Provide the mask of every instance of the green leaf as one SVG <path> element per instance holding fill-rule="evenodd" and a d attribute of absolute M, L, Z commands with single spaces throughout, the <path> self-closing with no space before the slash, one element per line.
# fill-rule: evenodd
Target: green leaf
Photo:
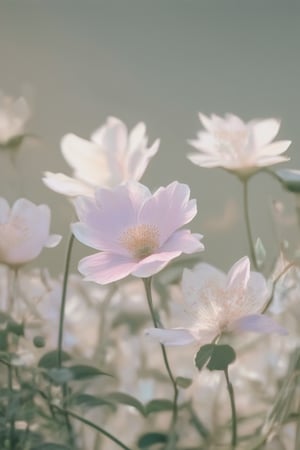
<path fill-rule="evenodd" d="M 16 322 L 11 319 L 11 320 L 8 321 L 7 326 L 7 332 L 13 333 L 14 334 L 18 336 L 24 336 L 24 324 L 22 323 L 20 324 Z"/>
<path fill-rule="evenodd" d="M 113 376 L 110 374 L 102 371 L 95 367 L 86 365 L 76 365 L 68 367 L 68 369 L 72 375 L 72 379 L 75 380 L 80 380 L 89 378 L 102 375 L 109 376 Z"/>
<path fill-rule="evenodd" d="M 147 433 L 140 437 L 137 444 L 139 449 L 144 449 L 156 444 L 165 443 L 167 442 L 168 438 L 167 434 L 153 432 L 151 433 Z"/>
<path fill-rule="evenodd" d="M 132 396 L 128 394 L 120 392 L 113 392 L 111 393 L 106 395 L 105 398 L 106 399 L 113 402 L 133 407 L 139 411 L 142 415 L 145 415 L 145 410 L 144 406 L 139 400 Z"/>
<path fill-rule="evenodd" d="M 170 410 L 174 409 L 173 408 L 173 402 L 167 399 L 153 399 L 155 400 L 151 400 L 145 407 L 146 415 L 153 413 Z"/>
<path fill-rule="evenodd" d="M 187 388 L 192 384 L 193 380 L 189 378 L 178 376 L 175 381 L 178 386 L 185 389 L 186 388 Z"/>
<path fill-rule="evenodd" d="M 231 346 L 227 345 L 214 345 L 213 353 L 207 366 L 208 369 L 212 371 L 215 370 L 224 370 L 235 360 L 236 356 L 234 349 Z"/>
<path fill-rule="evenodd" d="M 66 383 L 72 380 L 72 374 L 69 368 L 65 368 L 64 367 L 60 368 L 53 368 L 49 369 L 46 373 L 50 377 L 51 381 L 59 385 Z"/>
<path fill-rule="evenodd" d="M 108 406 L 114 409 L 115 411 L 115 403 L 105 398 L 97 397 L 90 394 L 81 393 L 77 393 L 79 394 L 76 394 L 70 399 L 69 404 L 76 406 L 83 406 L 91 408 L 93 407 L 104 406 Z"/>
<path fill-rule="evenodd" d="M 42 356 L 38 363 L 38 367 L 50 369 L 48 368 L 58 368 L 59 365 L 58 360 L 58 354 L 57 350 L 54 350 L 47 353 Z M 62 362 L 67 361 L 71 359 L 71 356 L 67 353 L 63 351 L 62 354 Z"/>
<path fill-rule="evenodd" d="M 287 190 L 292 192 L 299 193 L 300 191 L 300 170 L 288 169 L 281 169 L 276 171 L 276 175 L 280 180 L 282 184 Z"/>
<path fill-rule="evenodd" d="M 196 355 L 195 359 L 195 363 L 196 367 L 200 370 L 204 367 L 210 358 L 213 352 L 214 346 L 214 344 L 207 344 L 200 347 L 200 348 Z"/>

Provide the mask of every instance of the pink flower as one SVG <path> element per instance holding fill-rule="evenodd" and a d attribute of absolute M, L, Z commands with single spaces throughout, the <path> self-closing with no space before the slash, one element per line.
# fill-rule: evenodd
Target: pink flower
<path fill-rule="evenodd" d="M 287 140 L 272 142 L 279 130 L 280 126 L 280 122 L 273 118 L 262 120 L 256 119 L 246 123 L 236 116 L 229 113 L 223 118 L 213 114 L 210 118 L 200 113 L 199 117 L 205 130 L 198 132 L 197 139 L 188 141 L 192 146 L 196 148 L 197 152 L 191 154 L 187 157 L 196 165 L 209 168 L 216 167 L 220 167 L 236 173 L 242 177 L 246 177 L 254 173 L 262 167 L 268 166 L 289 160 L 289 158 L 281 155 L 287 150 L 291 142 Z"/>
<path fill-rule="evenodd" d="M 47 205 L 36 205 L 30 201 L 25 199 L 20 199 L 16 201 L 11 209 L 5 198 L 0 198 L 0 263 L 15 267 L 22 265 L 36 258 L 41 252 L 44 247 L 55 247 L 59 242 L 62 236 L 49 234 L 51 211 Z"/>
<path fill-rule="evenodd" d="M 183 328 L 167 329 L 150 329 L 145 332 L 166 345 L 184 345 L 196 342 L 202 345 L 212 342 L 214 338 L 228 332 L 244 332 L 249 331 L 268 334 L 273 333 L 286 334 L 285 330 L 269 317 L 261 313 L 270 293 L 265 279 L 259 272 L 250 272 L 250 262 L 248 257 L 243 257 L 233 265 L 227 275 L 210 265 L 202 262 L 192 270 L 185 269 L 183 275 L 182 286 L 185 302 L 183 316 L 186 320 L 186 324 Z"/>
<path fill-rule="evenodd" d="M 96 187 L 114 187 L 124 182 L 132 180 L 139 181 L 153 156 L 157 153 L 160 141 L 156 140 L 149 148 L 145 124 L 140 121 L 129 133 L 125 124 L 120 120 L 114 117 L 109 117 L 104 125 L 93 133 L 90 140 L 83 139 L 72 133 L 66 135 L 62 138 L 61 145 L 62 154 L 73 170 L 73 178 L 61 173 L 54 174 L 46 171 L 43 181 L 49 188 L 59 193 L 72 197 L 83 195 L 93 196 Z"/>
<path fill-rule="evenodd" d="M 152 195 L 148 188 L 138 182 L 131 182 L 111 190 L 100 188 L 95 192 L 95 198 L 81 197 L 74 201 L 80 222 L 73 224 L 72 231 L 79 241 L 102 252 L 83 258 L 79 263 L 79 271 L 84 275 L 86 280 L 94 281 L 100 284 L 106 284 L 123 278 L 131 274 L 138 277 L 149 277 L 163 269 L 169 261 L 183 253 L 192 253 L 203 250 L 204 246 L 199 240 L 202 236 L 198 234 L 193 234 L 188 230 L 178 230 L 184 225 L 188 223 L 193 219 L 197 212 L 195 200 L 190 200 L 190 191 L 187 185 L 174 182 L 166 187 L 161 187 Z"/>

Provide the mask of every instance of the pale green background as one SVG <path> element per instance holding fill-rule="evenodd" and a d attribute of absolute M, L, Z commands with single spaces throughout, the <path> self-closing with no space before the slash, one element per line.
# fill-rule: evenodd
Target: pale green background
<path fill-rule="evenodd" d="M 111 114 L 121 118 L 131 127 L 140 120 L 146 121 L 151 142 L 157 137 L 161 137 L 161 149 L 142 180 L 152 188 L 176 179 L 190 184 L 193 196 L 198 199 L 199 213 L 192 230 L 205 233 L 206 253 L 201 255 L 208 261 L 226 267 L 248 250 L 241 214 L 241 197 L 237 180 L 221 170 L 200 169 L 185 159 L 189 148 L 186 139 L 194 137 L 199 126 L 196 112 L 217 113 L 234 112 L 247 120 L 257 117 L 275 116 L 282 119 L 280 137 L 294 140 L 289 152 L 292 158 L 291 166 L 300 168 L 300 53 L 300 2 L 272 0 L 206 0 L 81 0 L 0 0 L 0 88 L 14 95 L 24 92 L 29 98 L 34 111 L 29 129 L 41 137 L 40 141 L 26 143 L 17 158 L 17 169 L 12 166 L 6 154 L 1 153 L 1 195 L 12 201 L 23 195 L 37 203 L 47 202 L 53 209 L 53 231 L 66 235 L 72 212 L 67 200 L 45 188 L 40 180 L 43 170 L 70 172 L 60 153 L 59 144 L 61 136 L 72 131 L 85 138 Z M 251 204 L 255 233 L 261 235 L 269 250 L 273 240 L 270 209 L 271 198 L 288 198 L 274 181 L 260 175 L 251 183 Z M 66 238 L 57 250 L 44 250 L 41 264 L 50 266 L 54 272 L 62 269 Z M 238 216 L 223 229 L 218 229 L 223 208 L 229 199 Z M 91 250 L 80 248 L 74 258 L 87 253 Z M 210 218 L 216 219 L 211 226 Z"/>

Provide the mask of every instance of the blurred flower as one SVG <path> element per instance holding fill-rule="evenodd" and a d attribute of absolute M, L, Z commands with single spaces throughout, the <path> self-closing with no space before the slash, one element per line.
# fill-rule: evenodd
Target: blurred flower
<path fill-rule="evenodd" d="M 185 328 L 165 329 L 148 329 L 146 333 L 158 339 L 165 345 L 184 345 L 197 342 L 201 345 L 211 342 L 215 338 L 227 332 L 238 332 L 249 331 L 263 333 L 273 333 L 286 334 L 285 330 L 269 317 L 260 313 L 264 306 L 269 294 L 266 281 L 260 273 L 250 271 L 250 263 L 248 257 L 243 257 L 233 265 L 227 275 L 208 264 L 201 263 L 192 270 L 185 269 L 183 274 L 182 287 L 185 300 L 185 313 L 189 322 Z"/>
<path fill-rule="evenodd" d="M 16 145 L 19 141 L 24 136 L 25 132 L 25 126 L 31 115 L 29 107 L 26 101 L 23 97 L 16 99 L 4 95 L 0 90 L 0 146 L 3 147 L 12 146 Z"/>
<path fill-rule="evenodd" d="M 73 170 L 73 178 L 60 173 L 56 174 L 45 172 L 44 183 L 51 189 L 59 193 L 72 197 L 82 195 L 93 195 L 95 187 L 114 187 L 123 182 L 131 180 L 139 181 L 148 165 L 150 160 L 158 150 L 160 141 L 156 140 L 148 149 L 148 139 L 146 135 L 146 127 L 144 123 L 138 123 L 129 134 L 126 127 L 121 120 L 110 116 L 104 125 L 93 133 L 90 141 L 81 138 L 73 134 L 68 134 L 63 137 L 61 143 L 62 154 Z"/>
<path fill-rule="evenodd" d="M 30 201 L 25 199 L 20 199 L 15 202 L 12 209 L 4 198 L 0 198 L 0 263 L 6 264 L 10 266 L 17 267 L 30 261 L 37 257 L 41 252 L 44 247 L 54 247 L 60 242 L 61 236 L 57 235 L 49 235 L 51 212 L 47 205 L 36 205 Z"/>
<path fill-rule="evenodd" d="M 222 167 L 227 170 L 235 173 L 245 179 L 263 167 L 275 164 L 289 160 L 289 158 L 280 155 L 285 152 L 292 141 L 280 141 L 272 142 L 279 130 L 280 123 L 277 119 L 253 120 L 249 122 L 244 122 L 238 117 L 234 115 L 228 114 L 223 118 L 213 114 L 210 118 L 200 113 L 199 117 L 206 131 L 198 132 L 197 139 L 188 141 L 191 145 L 197 149 L 197 153 L 192 153 L 188 157 L 193 163 L 202 167 Z"/>
<path fill-rule="evenodd" d="M 139 183 L 132 182 L 117 187 L 113 190 L 99 188 L 95 194 L 95 198 L 81 197 L 75 201 L 76 209 L 80 222 L 73 224 L 72 229 L 77 239 L 86 245 L 101 251 L 95 254 L 82 259 L 79 264 L 79 271 L 84 275 L 86 280 L 94 281 L 100 284 L 106 284 L 123 278 L 130 274 L 140 277 L 148 277 L 160 271 L 173 259 L 183 253 L 192 253 L 203 250 L 204 246 L 199 240 L 202 236 L 198 234 L 193 234 L 188 230 L 178 230 L 184 225 L 190 222 L 197 213 L 196 200 L 189 200 L 190 191 L 188 186 L 177 182 L 172 183 L 166 187 L 161 187 L 152 195 L 148 188 Z"/>

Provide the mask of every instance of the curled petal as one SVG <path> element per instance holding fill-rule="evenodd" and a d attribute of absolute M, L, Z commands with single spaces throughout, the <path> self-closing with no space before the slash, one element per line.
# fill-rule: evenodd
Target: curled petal
<path fill-rule="evenodd" d="M 163 344 L 169 346 L 178 346 L 191 344 L 196 342 L 195 338 L 189 330 L 183 329 L 177 328 L 179 329 L 165 329 L 154 328 L 145 330 L 145 334 L 158 340 Z"/>
<path fill-rule="evenodd" d="M 287 335 L 288 333 L 286 329 L 278 324 L 278 323 L 271 318 L 265 315 L 261 314 L 255 314 L 251 315 L 245 316 L 231 323 L 230 330 L 240 332 L 242 331 L 247 332 L 253 332 L 265 334 L 270 334 L 274 333 L 282 335 Z"/>

